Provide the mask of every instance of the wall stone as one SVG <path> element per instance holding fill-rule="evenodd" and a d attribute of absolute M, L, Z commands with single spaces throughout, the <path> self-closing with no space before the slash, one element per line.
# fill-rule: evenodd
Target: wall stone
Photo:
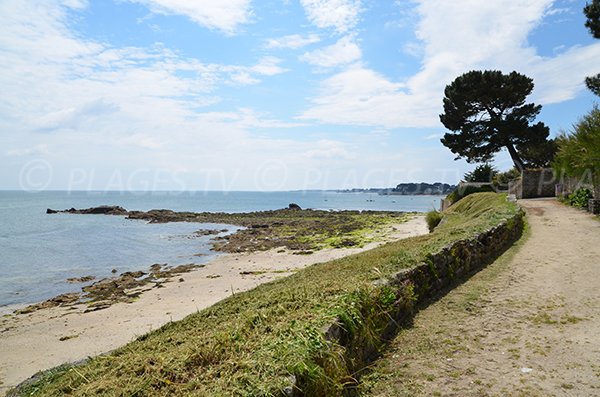
<path fill-rule="evenodd" d="M 589 204 L 588 208 L 590 213 L 595 214 L 600 214 L 600 199 L 590 199 L 588 204 Z"/>
<path fill-rule="evenodd" d="M 523 213 L 521 212 L 513 218 L 471 239 L 457 241 L 434 254 L 429 255 L 426 262 L 409 269 L 401 271 L 395 275 L 391 281 L 391 285 L 401 285 L 407 282 L 413 284 L 420 300 L 430 296 L 451 285 L 456 281 L 471 273 L 480 269 L 495 259 L 515 242 L 521 236 L 523 228 Z"/>
<path fill-rule="evenodd" d="M 541 197 L 555 197 L 555 187 L 557 180 L 552 169 L 550 168 L 543 168 L 545 169 L 524 170 L 522 174 L 520 184 L 517 188 L 518 189 L 516 194 L 517 198 L 521 199 Z"/>
<path fill-rule="evenodd" d="M 493 228 L 471 238 L 457 241 L 428 256 L 424 262 L 410 268 L 401 270 L 389 279 L 375 281 L 375 287 L 392 289 L 398 299 L 391 313 L 386 314 L 387 325 L 382 328 L 379 337 L 382 344 L 396 333 L 399 324 L 413 316 L 415 304 L 424 302 L 489 264 L 519 239 L 522 234 L 524 225 L 524 211 L 519 211 L 516 215 Z M 365 364 L 374 361 L 378 352 L 375 346 L 357 346 L 357 336 L 350 334 L 339 320 L 322 329 L 325 340 L 346 348 L 346 361 Z M 302 396 L 302 381 L 285 390 L 288 396 Z M 358 336 L 359 345 L 362 338 Z"/>

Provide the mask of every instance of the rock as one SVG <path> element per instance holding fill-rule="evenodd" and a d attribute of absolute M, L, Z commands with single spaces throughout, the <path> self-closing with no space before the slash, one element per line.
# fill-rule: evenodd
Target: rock
<path fill-rule="evenodd" d="M 83 210 L 80 211 L 85 214 L 109 214 L 113 215 L 118 214 L 126 214 L 127 212 L 123 207 L 117 206 L 98 206 L 100 207 L 95 207 Z"/>
<path fill-rule="evenodd" d="M 213 229 L 200 229 L 202 230 L 195 231 L 194 234 L 198 236 L 206 236 L 218 234 L 222 232 L 222 231 L 217 230 Z"/>
<path fill-rule="evenodd" d="M 293 210 L 299 210 L 303 209 L 297 204 L 295 203 L 291 203 L 288 205 L 288 209 Z"/>
<path fill-rule="evenodd" d="M 81 295 L 78 293 L 65 293 L 40 303 L 33 304 L 26 307 L 22 309 L 15 311 L 15 314 L 27 314 L 39 310 L 53 307 L 71 305 L 77 303 L 79 300 Z"/>
<path fill-rule="evenodd" d="M 90 276 L 77 277 L 69 278 L 68 277 L 66 281 L 69 283 L 81 283 L 91 281 L 95 279 L 95 276 L 89 275 Z"/>
<path fill-rule="evenodd" d="M 63 213 L 80 214 L 93 214 L 116 215 L 127 215 L 128 211 L 122 207 L 118 206 L 100 206 L 84 209 L 78 209 L 72 208 L 61 211 L 51 209 L 47 209 L 46 212 L 48 214 Z"/>
<path fill-rule="evenodd" d="M 57 296 L 49 300 L 49 302 L 52 302 L 59 306 L 61 305 L 73 303 L 78 301 L 80 297 L 80 294 L 76 293 L 66 293 Z"/>
<path fill-rule="evenodd" d="M 159 264 L 153 264 L 150 268 L 151 271 L 155 273 L 160 272 L 161 269 L 163 265 Z"/>

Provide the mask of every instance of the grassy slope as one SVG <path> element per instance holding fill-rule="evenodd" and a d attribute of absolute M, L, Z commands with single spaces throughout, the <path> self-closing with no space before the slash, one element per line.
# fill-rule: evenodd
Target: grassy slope
<path fill-rule="evenodd" d="M 23 395 L 207 395 L 233 395 L 248 396 L 281 395 L 281 389 L 288 385 L 292 374 L 339 384 L 343 379 L 326 379 L 317 359 L 328 348 L 322 337 L 322 329 L 340 314 L 346 313 L 353 292 L 362 287 L 369 288 L 373 281 L 416 263 L 428 253 L 439 249 L 451 242 L 489 228 L 515 213 L 516 207 L 500 194 L 484 193 L 470 196 L 454 206 L 445 214 L 445 219 L 432 234 L 400 241 L 360 254 L 307 268 L 285 279 L 263 285 L 251 291 L 233 296 L 205 310 L 146 335 L 106 356 L 97 357 L 82 365 L 48 373 L 40 381 L 22 390 Z"/>

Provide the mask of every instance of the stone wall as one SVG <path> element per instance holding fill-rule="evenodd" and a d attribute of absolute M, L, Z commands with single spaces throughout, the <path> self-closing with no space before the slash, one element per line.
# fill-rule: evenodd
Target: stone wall
<path fill-rule="evenodd" d="M 522 173 L 521 178 L 513 183 L 509 188 L 513 194 L 515 194 L 518 199 L 523 199 L 541 197 L 555 197 L 555 186 L 557 182 L 556 176 L 551 168 L 540 169 L 524 170 Z"/>
<path fill-rule="evenodd" d="M 363 369 L 379 355 L 381 347 L 397 333 L 400 325 L 414 316 L 415 306 L 428 300 L 453 286 L 460 281 L 489 264 L 521 237 L 524 225 L 524 213 L 520 210 L 516 215 L 493 228 L 469 239 L 459 240 L 428 256 L 424 262 L 399 272 L 389 279 L 377 281 L 374 285 L 375 297 L 378 291 L 393 291 L 396 299 L 391 309 L 380 309 L 378 305 L 372 305 L 362 308 L 365 315 L 371 317 L 358 321 L 359 327 L 351 330 L 341 319 L 324 328 L 324 336 L 330 345 L 343 348 L 343 354 L 335 354 L 338 359 L 343 356 L 343 362 L 338 364 L 347 366 L 351 374 Z M 310 385 L 304 384 L 307 380 L 294 378 L 294 385 L 284 389 L 288 396 L 312 395 L 310 393 L 303 394 L 300 390 L 311 390 Z M 379 324 L 369 329 L 359 328 L 362 324 Z M 352 395 L 352 391 L 348 390 L 342 395 Z M 378 309 L 379 313 L 372 314 Z"/>
<path fill-rule="evenodd" d="M 479 270 L 495 259 L 520 238 L 523 228 L 523 213 L 519 212 L 516 216 L 487 231 L 480 234 L 472 239 L 460 240 L 446 247 L 434 254 L 429 255 L 426 261 L 414 267 L 401 271 L 390 281 L 391 285 L 399 286 L 408 284 L 412 284 L 418 300 L 429 297 L 451 285 L 456 281 L 462 279 L 467 275 Z"/>

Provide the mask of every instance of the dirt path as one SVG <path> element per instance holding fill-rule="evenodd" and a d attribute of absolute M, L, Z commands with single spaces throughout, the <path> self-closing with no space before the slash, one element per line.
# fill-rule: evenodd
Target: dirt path
<path fill-rule="evenodd" d="M 377 363 L 372 374 L 365 378 L 366 394 L 383 396 L 600 396 L 600 221 L 585 213 L 562 205 L 553 200 L 524 200 L 519 203 L 527 210 L 530 229 L 528 237 L 498 260 L 416 316 L 412 327 L 401 332 L 384 358 Z"/>

